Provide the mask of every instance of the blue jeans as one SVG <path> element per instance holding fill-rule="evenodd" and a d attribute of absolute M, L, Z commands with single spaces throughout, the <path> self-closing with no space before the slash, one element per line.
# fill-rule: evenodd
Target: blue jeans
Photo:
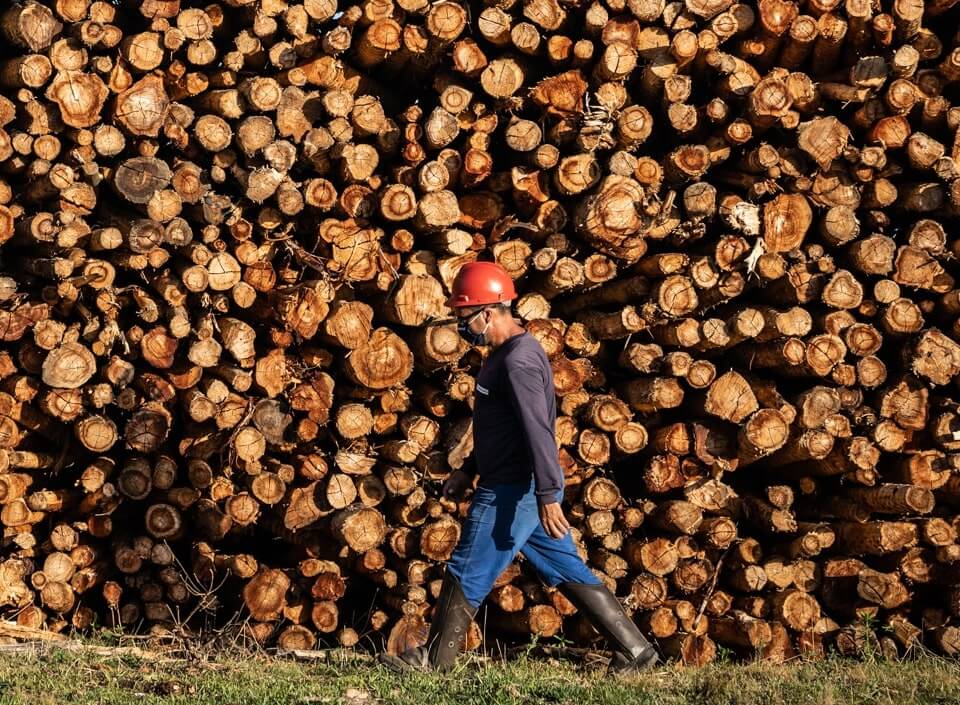
<path fill-rule="evenodd" d="M 546 583 L 551 586 L 564 582 L 595 584 L 601 583 L 578 554 L 570 532 L 560 540 L 547 535 L 540 522 L 537 500 L 532 480 L 530 484 L 505 484 L 477 488 L 458 544 L 447 565 L 447 570 L 459 580 L 465 599 L 474 607 L 479 607 L 495 581 L 521 551 Z"/>

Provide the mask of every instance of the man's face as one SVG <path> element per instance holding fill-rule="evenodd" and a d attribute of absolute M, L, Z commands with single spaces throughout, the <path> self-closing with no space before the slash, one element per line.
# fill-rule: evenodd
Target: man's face
<path fill-rule="evenodd" d="M 486 317 L 483 313 L 486 307 L 471 307 L 457 308 L 456 313 L 458 320 L 458 325 L 478 334 L 482 332 L 486 322 Z"/>

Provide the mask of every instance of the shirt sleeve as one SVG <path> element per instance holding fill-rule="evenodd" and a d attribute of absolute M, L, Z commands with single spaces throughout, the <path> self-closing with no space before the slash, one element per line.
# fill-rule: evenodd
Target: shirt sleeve
<path fill-rule="evenodd" d="M 465 473 L 472 478 L 476 476 L 478 471 L 474 454 L 472 451 L 469 456 L 464 460 L 463 465 L 458 469 Z"/>
<path fill-rule="evenodd" d="M 533 464 L 535 483 L 535 493 L 540 504 L 550 504 L 559 500 L 559 494 L 563 487 L 563 474 L 560 468 L 554 428 L 551 426 L 545 393 L 545 384 L 541 370 L 532 366 L 515 366 L 507 369 L 511 402 L 523 427 L 524 435 Z"/>

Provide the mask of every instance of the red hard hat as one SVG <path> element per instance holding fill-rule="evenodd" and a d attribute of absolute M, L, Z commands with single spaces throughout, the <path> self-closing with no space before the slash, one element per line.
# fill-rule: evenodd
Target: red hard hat
<path fill-rule="evenodd" d="M 452 294 L 447 303 L 451 308 L 463 308 L 511 301 L 517 297 L 513 281 L 502 266 L 494 262 L 467 262 L 460 269 L 452 285 Z"/>

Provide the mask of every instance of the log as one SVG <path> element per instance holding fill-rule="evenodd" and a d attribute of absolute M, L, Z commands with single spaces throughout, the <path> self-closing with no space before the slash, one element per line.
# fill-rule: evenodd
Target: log
<path fill-rule="evenodd" d="M 902 522 L 868 522 L 863 524 L 841 523 L 836 525 L 838 546 L 840 550 L 857 554 L 880 555 L 896 551 L 914 544 L 917 539 L 916 525 Z"/>
<path fill-rule="evenodd" d="M 772 637 L 770 626 L 765 621 L 753 618 L 742 612 L 734 612 L 730 615 L 710 620 L 710 634 L 712 639 L 722 644 L 755 651 L 763 647 L 771 641 Z"/>

